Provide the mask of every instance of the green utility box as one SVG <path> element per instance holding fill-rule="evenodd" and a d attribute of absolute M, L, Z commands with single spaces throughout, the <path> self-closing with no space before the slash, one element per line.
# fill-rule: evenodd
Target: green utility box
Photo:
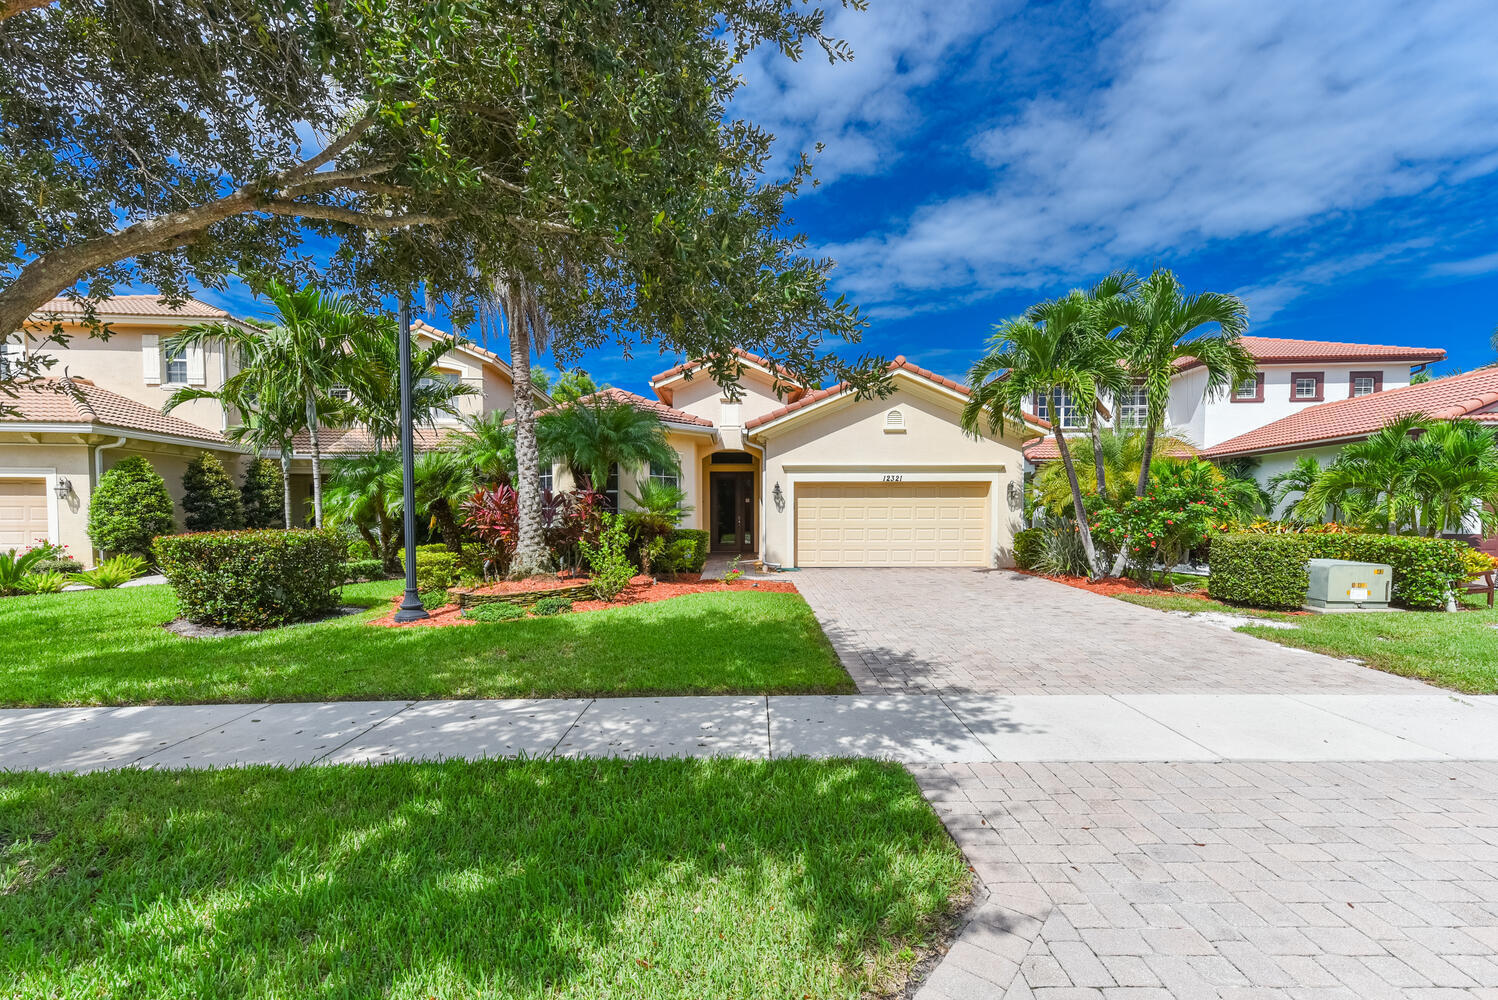
<path fill-rule="evenodd" d="M 1392 585 L 1392 569 L 1390 565 L 1329 559 L 1310 559 L 1309 564 L 1309 587 L 1305 606 L 1308 610 L 1340 611 L 1388 610 Z"/>

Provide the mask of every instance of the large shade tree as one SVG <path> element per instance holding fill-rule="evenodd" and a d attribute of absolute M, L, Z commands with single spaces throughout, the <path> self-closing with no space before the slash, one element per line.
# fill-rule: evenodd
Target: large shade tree
<path fill-rule="evenodd" d="M 1187 295 L 1175 275 L 1166 269 L 1156 270 L 1129 295 L 1116 297 L 1099 305 L 1106 326 L 1118 329 L 1114 339 L 1131 376 L 1143 384 L 1146 400 L 1145 439 L 1136 495 L 1145 495 L 1156 438 L 1164 424 L 1175 378 L 1186 364 L 1202 366 L 1206 376 L 1202 392 L 1205 397 L 1221 395 L 1255 373 L 1254 361 L 1240 341 L 1247 324 L 1247 310 L 1241 300 L 1231 294 L 1208 292 Z"/>

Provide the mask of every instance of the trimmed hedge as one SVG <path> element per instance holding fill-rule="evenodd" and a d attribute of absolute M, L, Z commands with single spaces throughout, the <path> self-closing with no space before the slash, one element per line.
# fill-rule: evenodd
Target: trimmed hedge
<path fill-rule="evenodd" d="M 1016 531 L 1014 535 L 1013 554 L 1014 564 L 1017 569 L 1029 571 L 1034 569 L 1043 547 L 1042 531 L 1034 527 Z"/>
<path fill-rule="evenodd" d="M 103 474 L 93 491 L 90 502 L 87 531 L 92 543 L 103 552 L 150 556 L 153 538 L 171 533 L 174 525 L 174 508 L 164 480 L 146 458 L 139 456 L 127 456 L 116 463 Z"/>
<path fill-rule="evenodd" d="M 315 618 L 333 611 L 339 604 L 338 589 L 344 581 L 347 540 L 336 531 L 296 529 L 200 533 L 159 537 L 155 545 L 158 562 L 175 592 L 182 614 L 194 623 L 241 629 L 262 629 Z"/>
<path fill-rule="evenodd" d="M 344 577 L 346 582 L 358 582 L 380 580 L 386 579 L 387 575 L 380 559 L 358 559 L 344 562 Z"/>
<path fill-rule="evenodd" d="M 1393 568 L 1392 603 L 1412 609 L 1444 610 L 1466 579 L 1466 552 L 1469 547 L 1459 540 L 1364 533 L 1360 534 L 1304 534 L 1311 549 L 1311 558 L 1329 558 L 1388 564 Z"/>
<path fill-rule="evenodd" d="M 653 571 L 660 573 L 701 573 L 708 554 L 710 533 L 704 530 L 676 528 L 668 538 L 664 549 L 653 561 Z"/>
<path fill-rule="evenodd" d="M 1263 608 L 1299 608 L 1305 603 L 1309 582 L 1308 565 L 1311 549 L 1304 535 L 1229 534 L 1213 537 L 1210 548 L 1208 592 L 1213 599 Z"/>

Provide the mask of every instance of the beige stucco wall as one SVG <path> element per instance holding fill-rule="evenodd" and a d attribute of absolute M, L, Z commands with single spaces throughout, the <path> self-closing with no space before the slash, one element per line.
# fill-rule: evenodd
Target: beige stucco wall
<path fill-rule="evenodd" d="M 705 372 L 699 372 L 691 381 L 681 380 L 670 384 L 671 407 L 710 420 L 717 426 L 737 426 L 784 406 L 784 401 L 774 393 L 772 378 L 756 369 L 745 368 L 740 381 L 741 398 L 734 413 L 734 404 L 724 404 L 721 387 L 709 378 Z"/>
<path fill-rule="evenodd" d="M 22 435 L 0 431 L 0 477 L 47 478 L 53 539 L 68 546 L 71 553 L 87 565 L 94 563 L 94 553 L 87 532 L 88 512 L 95 482 L 95 447 L 115 442 L 116 436 L 57 434 Z M 182 505 L 182 477 L 187 465 L 202 448 L 128 440 L 124 446 L 103 450 L 105 471 L 126 456 L 137 455 L 145 457 L 163 478 L 174 503 L 175 530 L 184 530 Z M 214 450 L 237 485 L 242 481 L 245 456 L 229 451 Z M 66 478 L 73 487 L 67 499 L 58 499 L 51 491 L 58 478 Z"/>
<path fill-rule="evenodd" d="M 1020 436 L 974 438 L 964 433 L 958 424 L 961 402 L 906 379 L 897 379 L 898 392 L 883 400 L 842 399 L 807 411 L 801 420 L 751 435 L 751 441 L 764 447 L 764 473 L 759 484 L 762 519 L 761 557 L 768 563 L 795 566 L 793 518 L 797 485 L 809 482 L 883 482 L 886 476 L 900 476 L 900 482 L 984 482 L 990 485 L 990 515 L 991 565 L 1012 565 L 1013 532 L 1019 527 L 1020 512 L 1009 505 L 1010 484 L 1022 480 L 1023 463 Z M 904 433 L 886 433 L 886 414 L 897 407 L 904 414 Z M 778 483 L 784 498 L 783 509 L 777 509 L 772 495 Z"/>

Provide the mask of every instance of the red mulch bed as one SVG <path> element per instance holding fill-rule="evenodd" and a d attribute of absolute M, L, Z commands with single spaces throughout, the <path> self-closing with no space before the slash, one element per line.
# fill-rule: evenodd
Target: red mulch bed
<path fill-rule="evenodd" d="M 1125 578 L 1112 578 L 1090 582 L 1083 576 L 1050 575 L 1026 571 L 1017 571 L 1080 589 L 1106 596 L 1113 596 L 1124 593 L 1166 595 L 1210 600 L 1204 592 L 1178 592 L 1168 588 L 1149 588 L 1131 579 Z"/>
<path fill-rule="evenodd" d="M 573 601 L 573 613 L 595 611 L 613 607 L 656 602 L 696 593 L 728 591 L 751 591 L 781 593 L 796 593 L 796 586 L 791 582 L 738 580 L 734 582 L 689 580 L 653 582 L 650 577 L 636 576 L 627 589 L 612 602 L 596 600 Z M 398 595 L 392 599 L 392 610 L 369 624 L 385 627 L 438 627 L 454 625 L 472 625 L 481 623 L 460 617 L 460 607 L 454 603 L 429 612 L 429 618 L 407 623 L 394 623 L 393 615 L 402 598 Z M 547 582 L 569 587 L 582 578 L 574 578 L 560 583 L 549 579 L 498 583 L 482 588 L 484 593 L 499 593 L 541 589 Z"/>

